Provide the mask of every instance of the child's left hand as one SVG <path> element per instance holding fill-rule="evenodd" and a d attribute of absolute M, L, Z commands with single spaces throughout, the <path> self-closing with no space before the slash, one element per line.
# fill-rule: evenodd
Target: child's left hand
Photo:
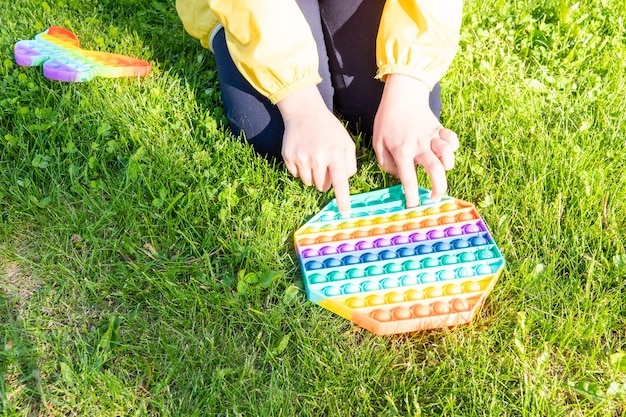
<path fill-rule="evenodd" d="M 405 193 L 406 207 L 414 207 L 419 205 L 418 185 L 415 165 L 421 165 L 431 178 L 432 188 L 431 198 L 438 201 L 447 191 L 446 171 L 454 167 L 454 154 L 459 147 L 458 137 L 454 132 L 443 127 L 430 109 L 428 100 L 430 92 L 428 86 L 421 81 L 411 77 L 398 74 L 392 74 L 387 77 L 382 98 L 374 123 L 373 145 L 379 164 L 383 170 L 401 179 Z"/>

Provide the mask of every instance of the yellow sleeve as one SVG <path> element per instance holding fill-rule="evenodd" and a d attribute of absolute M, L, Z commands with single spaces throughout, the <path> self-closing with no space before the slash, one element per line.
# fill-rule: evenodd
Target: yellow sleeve
<path fill-rule="evenodd" d="M 176 0 L 176 9 L 179 16 L 186 31 L 193 37 L 199 40 L 204 48 L 211 49 L 210 41 L 211 37 L 218 28 L 219 22 L 206 0 Z"/>
<path fill-rule="evenodd" d="M 384 8 L 378 33 L 376 46 L 378 71 L 376 77 L 384 80 L 388 74 L 399 73 L 411 76 L 425 82 L 431 89 L 444 75 L 457 52 L 462 16 L 463 0 L 387 0 Z"/>
<path fill-rule="evenodd" d="M 317 48 L 309 26 L 298 6 L 294 0 L 208 0 L 209 6 L 224 27 L 229 51 L 238 69 L 251 84 L 274 104 L 290 94 L 307 85 L 314 85 L 321 81 L 318 71 L 318 57 Z"/>

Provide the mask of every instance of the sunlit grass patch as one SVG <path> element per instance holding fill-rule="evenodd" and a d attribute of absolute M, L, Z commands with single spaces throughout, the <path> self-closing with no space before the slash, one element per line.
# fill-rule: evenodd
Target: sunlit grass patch
<path fill-rule="evenodd" d="M 280 165 L 261 158 L 227 130 L 211 55 L 185 34 L 171 1 L 99 1 L 9 2 L 0 12 L 0 152 L 0 416 L 129 415 L 374 415 L 621 416 L 625 414 L 626 288 L 626 172 L 624 168 L 625 58 L 624 4 L 617 2 L 511 2 L 467 3 L 459 53 L 443 82 L 444 121 L 462 140 L 455 169 L 449 173 L 449 195 L 473 202 L 484 217 L 506 260 L 507 268 L 474 322 L 465 327 L 380 338 L 305 300 L 292 234 L 333 197 L 304 186 Z M 39 68 L 18 68 L 11 54 L 14 42 L 29 38 L 53 25 L 67 26 L 90 48 L 135 56 L 151 61 L 154 72 L 145 79 L 96 79 L 80 85 L 45 80 Z M 358 138 L 359 173 L 351 180 L 352 192 L 363 192 L 398 184 L 379 170 L 372 151 Z M 420 185 L 430 184 L 420 169 Z"/>

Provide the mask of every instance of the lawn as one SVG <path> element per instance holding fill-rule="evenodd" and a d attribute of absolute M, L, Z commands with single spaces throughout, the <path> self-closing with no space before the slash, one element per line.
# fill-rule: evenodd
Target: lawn
<path fill-rule="evenodd" d="M 184 32 L 171 0 L 23 0 L 4 3 L 0 15 L 0 416 L 612 416 L 626 416 L 626 94 L 626 6 L 622 0 L 467 2 L 459 53 L 443 82 L 443 122 L 462 139 L 455 169 L 449 173 L 449 195 L 476 204 L 506 260 L 506 269 L 474 321 L 468 325 L 395 336 L 377 336 L 307 300 L 293 243 L 293 233 L 333 198 L 332 193 L 320 193 L 291 177 L 284 167 L 258 157 L 225 127 L 212 56 Z M 40 68 L 18 67 L 13 59 L 13 45 L 55 25 L 74 31 L 85 48 L 129 55 L 150 61 L 153 72 L 146 78 L 95 79 L 85 83 L 65 83 L 44 79 Z M 381 172 L 371 149 L 357 136 L 359 172 L 351 181 L 351 192 L 360 193 L 397 184 L 397 180 Z M 420 185 L 429 187 L 428 178 L 419 170 Z"/>

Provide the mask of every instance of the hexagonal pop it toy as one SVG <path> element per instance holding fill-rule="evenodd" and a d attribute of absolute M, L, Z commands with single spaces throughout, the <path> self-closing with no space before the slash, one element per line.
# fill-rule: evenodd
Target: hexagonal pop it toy
<path fill-rule="evenodd" d="M 503 270 L 505 262 L 487 227 L 472 203 L 448 197 L 436 202 L 429 200 L 429 190 L 419 188 L 421 206 L 407 209 L 404 205 L 403 187 L 399 186 L 351 196 L 351 212 L 349 216 L 340 215 L 334 200 L 295 233 L 295 244 L 309 300 L 330 310 L 379 335 L 403 333 L 469 323 L 482 304 Z"/>
<path fill-rule="evenodd" d="M 43 66 L 44 77 L 55 80 L 73 82 L 79 82 L 88 81 L 97 76 L 108 77 L 144 76 L 150 73 L 151 67 L 148 62 L 127 56 L 109 53 L 86 50 L 79 47 L 79 40 L 73 33 L 63 28 L 54 26 L 37 35 L 34 40 L 25 40 L 17 42 L 14 46 L 14 55 L 17 64 L 23 66 Z"/>

